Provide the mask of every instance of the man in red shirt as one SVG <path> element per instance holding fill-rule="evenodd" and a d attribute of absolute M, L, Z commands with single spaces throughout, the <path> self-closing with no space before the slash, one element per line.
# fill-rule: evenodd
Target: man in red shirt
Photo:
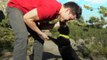
<path fill-rule="evenodd" d="M 48 22 L 58 17 L 60 18 L 59 25 L 63 24 L 64 22 L 64 25 L 67 21 L 72 20 L 78 18 L 80 18 L 81 13 L 81 9 L 76 3 L 72 2 L 68 2 L 63 5 L 57 1 L 55 0 L 10 0 L 7 5 L 8 5 L 7 12 L 8 12 L 8 16 L 10 21 L 10 25 L 11 25 L 15 35 L 14 51 L 13 54 L 13 60 L 26 60 L 26 55 L 27 45 L 28 33 L 29 31 L 30 35 L 32 35 L 35 40 L 34 45 L 34 60 L 42 60 L 43 45 L 44 41 L 49 39 L 49 38 L 46 34 L 41 31 L 42 27 L 45 27 L 45 25 L 50 25 L 46 23 L 43 26 L 42 23 L 44 22 Z"/>

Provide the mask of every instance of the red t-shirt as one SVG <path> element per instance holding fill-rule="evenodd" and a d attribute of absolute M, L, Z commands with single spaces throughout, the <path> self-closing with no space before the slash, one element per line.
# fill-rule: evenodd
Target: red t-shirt
<path fill-rule="evenodd" d="M 57 16 L 61 7 L 61 3 L 60 3 L 55 0 L 11 0 L 8 2 L 8 6 L 11 7 L 15 7 L 19 9 L 24 13 L 26 13 L 31 10 L 35 8 L 37 8 L 38 15 L 40 20 L 48 20 L 46 19 L 50 20 L 55 19 Z"/>

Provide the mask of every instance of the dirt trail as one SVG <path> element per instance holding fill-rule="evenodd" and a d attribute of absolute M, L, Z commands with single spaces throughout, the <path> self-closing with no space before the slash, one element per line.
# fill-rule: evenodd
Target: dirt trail
<path fill-rule="evenodd" d="M 43 60 L 62 60 L 62 59 L 59 53 L 58 48 L 52 41 L 45 41 L 44 45 L 44 49 Z"/>
<path fill-rule="evenodd" d="M 62 60 L 61 56 L 60 55 L 57 47 L 56 44 L 54 44 L 50 39 L 49 41 L 45 41 L 44 46 L 43 59 L 44 60 Z M 12 55 L 11 57 L 6 57 L 8 58 L 5 57 L 1 59 L 0 60 L 13 60 L 13 59 Z M 32 50 L 31 49 L 30 51 L 27 56 L 27 60 L 30 60 L 29 57 L 30 54 L 32 54 Z M 30 48 L 32 49 L 33 47 Z"/>

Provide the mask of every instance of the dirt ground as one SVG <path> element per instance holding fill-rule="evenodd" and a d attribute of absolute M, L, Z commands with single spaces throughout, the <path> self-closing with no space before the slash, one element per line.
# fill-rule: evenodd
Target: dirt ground
<path fill-rule="evenodd" d="M 54 44 L 50 39 L 49 41 L 45 41 L 44 46 L 43 59 L 44 60 L 62 60 L 62 59 L 59 53 L 58 48 L 56 45 L 57 44 Z M 31 54 L 31 49 L 29 53 L 28 52 L 29 55 L 27 56 L 27 60 L 31 60 L 29 58 L 30 52 Z"/>
<path fill-rule="evenodd" d="M 56 44 L 50 40 L 46 41 L 45 41 L 43 46 L 44 46 L 43 59 L 44 60 L 62 60 L 62 59 L 59 53 L 58 48 Z M 32 53 L 32 49 L 33 47 L 29 45 L 32 45 L 34 41 L 32 38 L 27 41 L 29 42 L 28 45 L 29 43 L 28 47 L 30 47 L 30 50 L 28 50 L 29 52 L 28 51 L 28 56 Z M 28 57 L 27 60 L 30 60 Z"/>
<path fill-rule="evenodd" d="M 59 53 L 57 46 L 50 40 L 49 41 L 45 41 L 44 46 L 43 59 L 44 60 L 62 60 L 62 59 Z M 13 60 L 13 57 L 11 56 L 9 57 L 5 57 L 1 59 L 0 60 Z M 29 59 L 29 55 L 32 53 L 32 49 L 34 47 L 30 46 L 33 47 L 29 49 L 31 49 L 28 53 L 27 58 L 27 60 L 31 60 Z M 11 55 L 13 53 L 8 53 Z M 7 52 L 6 55 L 8 55 Z"/>
<path fill-rule="evenodd" d="M 57 46 L 51 41 L 45 41 L 44 48 L 43 60 L 62 60 L 62 59 L 59 53 Z"/>

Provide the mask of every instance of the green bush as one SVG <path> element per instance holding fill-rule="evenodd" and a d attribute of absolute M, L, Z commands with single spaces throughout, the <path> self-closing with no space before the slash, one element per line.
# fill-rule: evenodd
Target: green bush
<path fill-rule="evenodd" d="M 69 35 L 72 39 L 76 40 L 83 39 L 85 42 L 85 44 L 92 55 L 102 55 L 106 57 L 107 55 L 107 36 L 106 38 L 107 34 L 107 29 L 100 28 L 100 29 L 96 27 L 97 28 L 93 27 L 95 28 L 91 27 L 83 26 L 78 25 L 78 23 L 74 21 L 75 22 L 69 22 L 68 25 L 70 30 L 70 34 Z M 51 30 L 51 31 L 54 37 L 57 37 L 58 36 L 58 32 L 57 29 L 55 29 Z"/>
<path fill-rule="evenodd" d="M 0 23 L 0 42 L 2 46 L 2 48 L 8 50 L 12 50 L 12 46 L 14 39 L 13 41 L 14 37 L 14 36 L 11 28 L 8 22 L 9 22 L 7 18 L 3 19 Z"/>

